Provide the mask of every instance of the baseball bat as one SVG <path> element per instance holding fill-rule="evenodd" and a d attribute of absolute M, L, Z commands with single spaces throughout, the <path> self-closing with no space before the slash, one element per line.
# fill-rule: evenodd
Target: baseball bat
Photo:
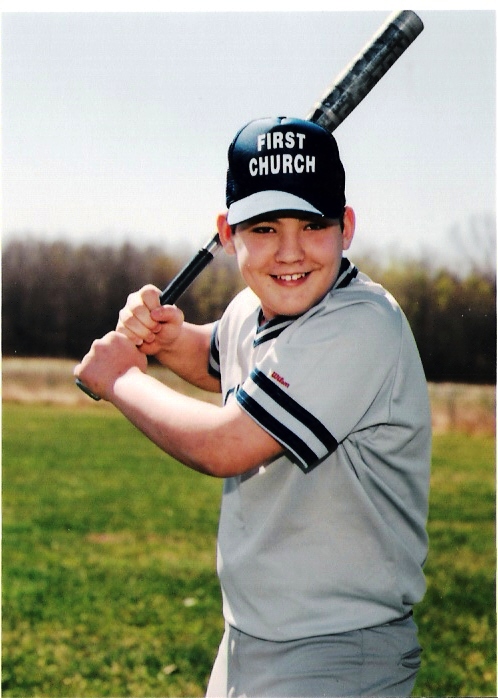
<path fill-rule="evenodd" d="M 333 132 L 361 102 L 423 30 L 425 25 L 415 12 L 407 10 L 392 13 L 364 47 L 335 79 L 305 118 Z M 214 258 L 221 246 L 218 234 L 211 238 L 169 283 L 159 296 L 162 305 L 175 303 L 202 271 Z M 101 399 L 89 390 L 78 378 L 75 383 L 94 400 Z"/>

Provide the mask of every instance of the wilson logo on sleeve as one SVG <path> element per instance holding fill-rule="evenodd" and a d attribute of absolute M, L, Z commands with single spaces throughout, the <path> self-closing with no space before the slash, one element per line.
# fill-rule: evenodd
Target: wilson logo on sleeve
<path fill-rule="evenodd" d="M 270 377 L 284 387 L 287 388 L 289 387 L 289 383 L 281 376 L 275 371 L 273 371 Z"/>

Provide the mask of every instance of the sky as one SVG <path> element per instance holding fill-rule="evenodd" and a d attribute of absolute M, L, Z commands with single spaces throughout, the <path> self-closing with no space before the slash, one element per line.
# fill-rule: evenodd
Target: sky
<path fill-rule="evenodd" d="M 150 11 L 145 3 L 130 11 L 106 11 L 106 5 L 85 4 L 85 11 L 62 11 L 40 3 L 36 12 L 18 2 L 4 7 L 1 17 L 2 104 L 2 232 L 4 244 L 14 238 L 62 239 L 74 242 L 153 244 L 166 249 L 196 249 L 214 235 L 216 215 L 225 208 L 226 150 L 236 131 L 251 118 L 280 115 L 305 117 L 329 84 L 359 52 L 390 14 L 390 10 L 324 10 L 302 3 L 306 10 L 273 10 L 271 2 L 235 11 L 198 11 L 183 3 L 184 11 Z M 357 227 L 353 248 L 359 255 L 375 250 L 389 256 L 458 256 L 462 243 L 478 248 L 477 228 L 487 228 L 496 215 L 496 102 L 495 12 L 485 6 L 478 10 L 414 9 L 425 24 L 422 33 L 335 133 L 346 172 L 346 200 L 356 211 Z"/>

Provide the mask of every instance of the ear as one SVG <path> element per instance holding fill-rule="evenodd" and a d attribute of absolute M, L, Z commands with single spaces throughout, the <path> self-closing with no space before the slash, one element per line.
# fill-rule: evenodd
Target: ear
<path fill-rule="evenodd" d="M 354 210 L 350 207 L 346 206 L 344 211 L 343 228 L 342 239 L 343 237 L 343 250 L 348 250 L 352 242 L 354 236 L 355 228 L 355 223 L 356 223 Z"/>
<path fill-rule="evenodd" d="M 227 213 L 223 214 L 219 214 L 217 218 L 217 228 L 221 243 L 225 251 L 229 255 L 235 255 L 236 253 L 233 237 L 234 233 L 233 234 L 232 228 L 229 224 L 227 220 Z"/>

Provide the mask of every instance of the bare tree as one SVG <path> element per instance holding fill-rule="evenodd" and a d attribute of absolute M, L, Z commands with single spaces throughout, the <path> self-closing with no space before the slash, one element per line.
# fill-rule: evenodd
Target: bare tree
<path fill-rule="evenodd" d="M 477 214 L 470 217 L 465 227 L 460 223 L 454 224 L 449 231 L 450 246 L 456 254 L 460 275 L 476 274 L 491 280 L 496 278 L 497 255 L 496 240 L 496 218 L 494 214 Z"/>

